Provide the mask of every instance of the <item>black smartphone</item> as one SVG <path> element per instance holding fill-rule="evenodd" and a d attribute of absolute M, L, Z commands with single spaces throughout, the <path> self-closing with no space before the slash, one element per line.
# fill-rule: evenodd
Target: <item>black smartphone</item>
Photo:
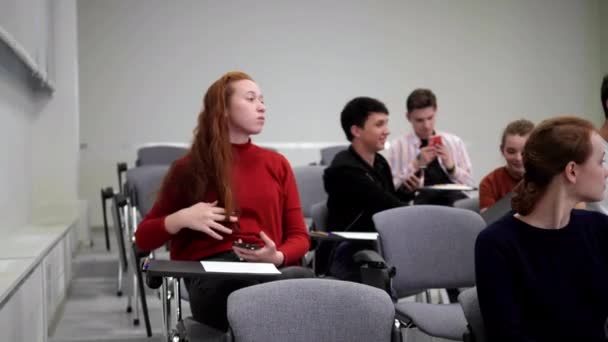
<path fill-rule="evenodd" d="M 252 244 L 243 242 L 234 241 L 233 243 L 233 247 L 234 246 L 245 249 L 252 250 L 257 250 L 262 248 L 262 246 L 256 244 Z"/>

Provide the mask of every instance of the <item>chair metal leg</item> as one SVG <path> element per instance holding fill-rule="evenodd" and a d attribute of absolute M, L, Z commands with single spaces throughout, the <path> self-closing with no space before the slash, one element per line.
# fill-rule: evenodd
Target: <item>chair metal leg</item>
<path fill-rule="evenodd" d="M 163 336 L 165 341 L 171 342 L 170 337 L 170 333 L 171 329 L 170 324 L 170 311 L 169 306 L 170 308 L 169 293 L 169 279 L 166 277 L 163 278 L 163 283 L 161 287 L 161 297 L 163 316 L 163 323 L 162 330 Z"/>
<path fill-rule="evenodd" d="M 110 252 L 110 244 L 109 231 L 107 219 L 106 198 L 107 200 L 106 194 L 106 190 L 102 189 L 101 192 L 102 209 L 103 213 L 103 219 L 105 236 L 106 250 Z"/>
<path fill-rule="evenodd" d="M 440 289 L 438 290 L 440 295 L 440 300 L 442 304 L 449 304 L 450 302 L 450 300 L 446 289 Z"/>
<path fill-rule="evenodd" d="M 119 257 L 118 264 L 118 271 L 117 290 L 117 296 L 122 296 L 122 286 L 123 270 L 122 259 L 121 261 Z"/>
<path fill-rule="evenodd" d="M 182 321 L 182 313 L 181 300 L 181 296 L 180 279 L 176 278 L 175 277 L 173 284 L 173 292 L 175 296 L 176 309 L 175 310 L 176 319 L 176 323 Z"/>
<path fill-rule="evenodd" d="M 143 277 L 140 265 L 140 260 L 135 256 L 136 261 L 135 264 L 137 287 L 135 288 L 139 290 L 142 310 L 146 327 L 147 336 L 151 338 L 152 334 L 150 322 L 146 296 L 143 279 Z"/>
<path fill-rule="evenodd" d="M 135 300 L 135 316 L 133 320 L 133 325 L 138 326 L 140 322 L 139 317 L 139 302 L 138 300 L 139 296 L 138 292 L 139 292 L 137 275 L 133 273 L 132 279 L 133 277 L 133 296 Z"/>

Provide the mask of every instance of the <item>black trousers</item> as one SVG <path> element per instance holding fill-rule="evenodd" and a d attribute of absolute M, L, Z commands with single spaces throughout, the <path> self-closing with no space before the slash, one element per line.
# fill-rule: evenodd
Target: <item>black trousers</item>
<path fill-rule="evenodd" d="M 191 311 L 194 319 L 201 323 L 208 325 L 219 330 L 228 331 L 227 310 L 227 298 L 232 292 L 242 288 L 262 283 L 267 281 L 300 278 L 314 278 L 314 273 L 310 269 L 296 266 L 280 268 L 281 274 L 271 280 L 265 279 L 257 279 L 253 276 L 249 279 L 238 279 L 230 278 L 229 274 L 226 277 L 209 279 L 199 278 L 194 278 L 184 279 L 189 294 Z M 239 261 L 239 259 L 233 251 L 229 251 L 203 259 L 211 261 Z"/>
<path fill-rule="evenodd" d="M 375 243 L 367 241 L 343 241 L 338 243 L 337 243 L 330 259 L 329 275 L 337 278 L 341 280 L 356 282 L 362 282 L 360 272 L 360 265 L 356 263 L 353 258 L 356 253 L 362 250 L 368 249 L 375 250 Z"/>

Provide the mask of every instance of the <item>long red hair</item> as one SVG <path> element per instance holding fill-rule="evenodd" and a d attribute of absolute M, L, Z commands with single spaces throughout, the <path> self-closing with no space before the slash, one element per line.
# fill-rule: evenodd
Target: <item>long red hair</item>
<path fill-rule="evenodd" d="M 214 187 L 218 196 L 218 205 L 225 208 L 227 213 L 233 213 L 237 205 L 235 201 L 232 189 L 232 148 L 229 138 L 229 130 L 227 110 L 229 101 L 234 91 L 231 83 L 242 80 L 254 80 L 244 72 L 234 71 L 225 74 L 213 83 L 208 89 L 203 100 L 203 107 L 198 116 L 197 125 L 193 132 L 194 138 L 189 152 L 190 160 L 188 170 L 179 175 L 178 185 L 179 189 L 176 189 L 190 205 L 202 201 L 210 186 Z M 173 178 L 173 172 L 169 172 L 165 180 L 161 193 L 170 189 L 166 189 L 169 178 Z"/>

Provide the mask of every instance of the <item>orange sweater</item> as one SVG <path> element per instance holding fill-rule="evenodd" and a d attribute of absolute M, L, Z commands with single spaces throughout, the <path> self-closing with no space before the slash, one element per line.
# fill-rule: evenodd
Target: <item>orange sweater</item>
<path fill-rule="evenodd" d="M 136 232 L 136 243 L 142 250 L 153 250 L 171 240 L 171 259 L 180 260 L 199 260 L 218 253 L 231 250 L 233 241 L 241 238 L 244 242 L 264 245 L 258 234 L 263 230 L 276 244 L 277 249 L 283 253 L 285 266 L 299 264 L 301 258 L 309 249 L 309 239 L 302 212 L 298 192 L 293 173 L 289 164 L 282 155 L 259 147 L 250 143 L 240 145 L 233 145 L 233 188 L 240 211 L 239 230 L 230 235 L 225 235 L 223 240 L 216 240 L 203 233 L 185 228 L 174 236 L 166 231 L 164 223 L 166 216 L 188 206 L 177 191 L 177 186 L 161 195 L 153 207 L 140 224 Z M 169 179 L 169 184 L 177 184 L 181 174 L 189 167 L 190 156 L 187 155 L 176 162 Z M 215 189 L 211 189 L 201 201 L 212 202 L 218 198 Z"/>
<path fill-rule="evenodd" d="M 496 169 L 489 174 L 481 181 L 479 189 L 479 195 L 480 209 L 490 208 L 494 203 L 498 201 L 508 193 L 512 191 L 514 187 L 518 184 L 519 180 L 514 179 L 507 171 L 506 167 L 503 166 Z"/>

